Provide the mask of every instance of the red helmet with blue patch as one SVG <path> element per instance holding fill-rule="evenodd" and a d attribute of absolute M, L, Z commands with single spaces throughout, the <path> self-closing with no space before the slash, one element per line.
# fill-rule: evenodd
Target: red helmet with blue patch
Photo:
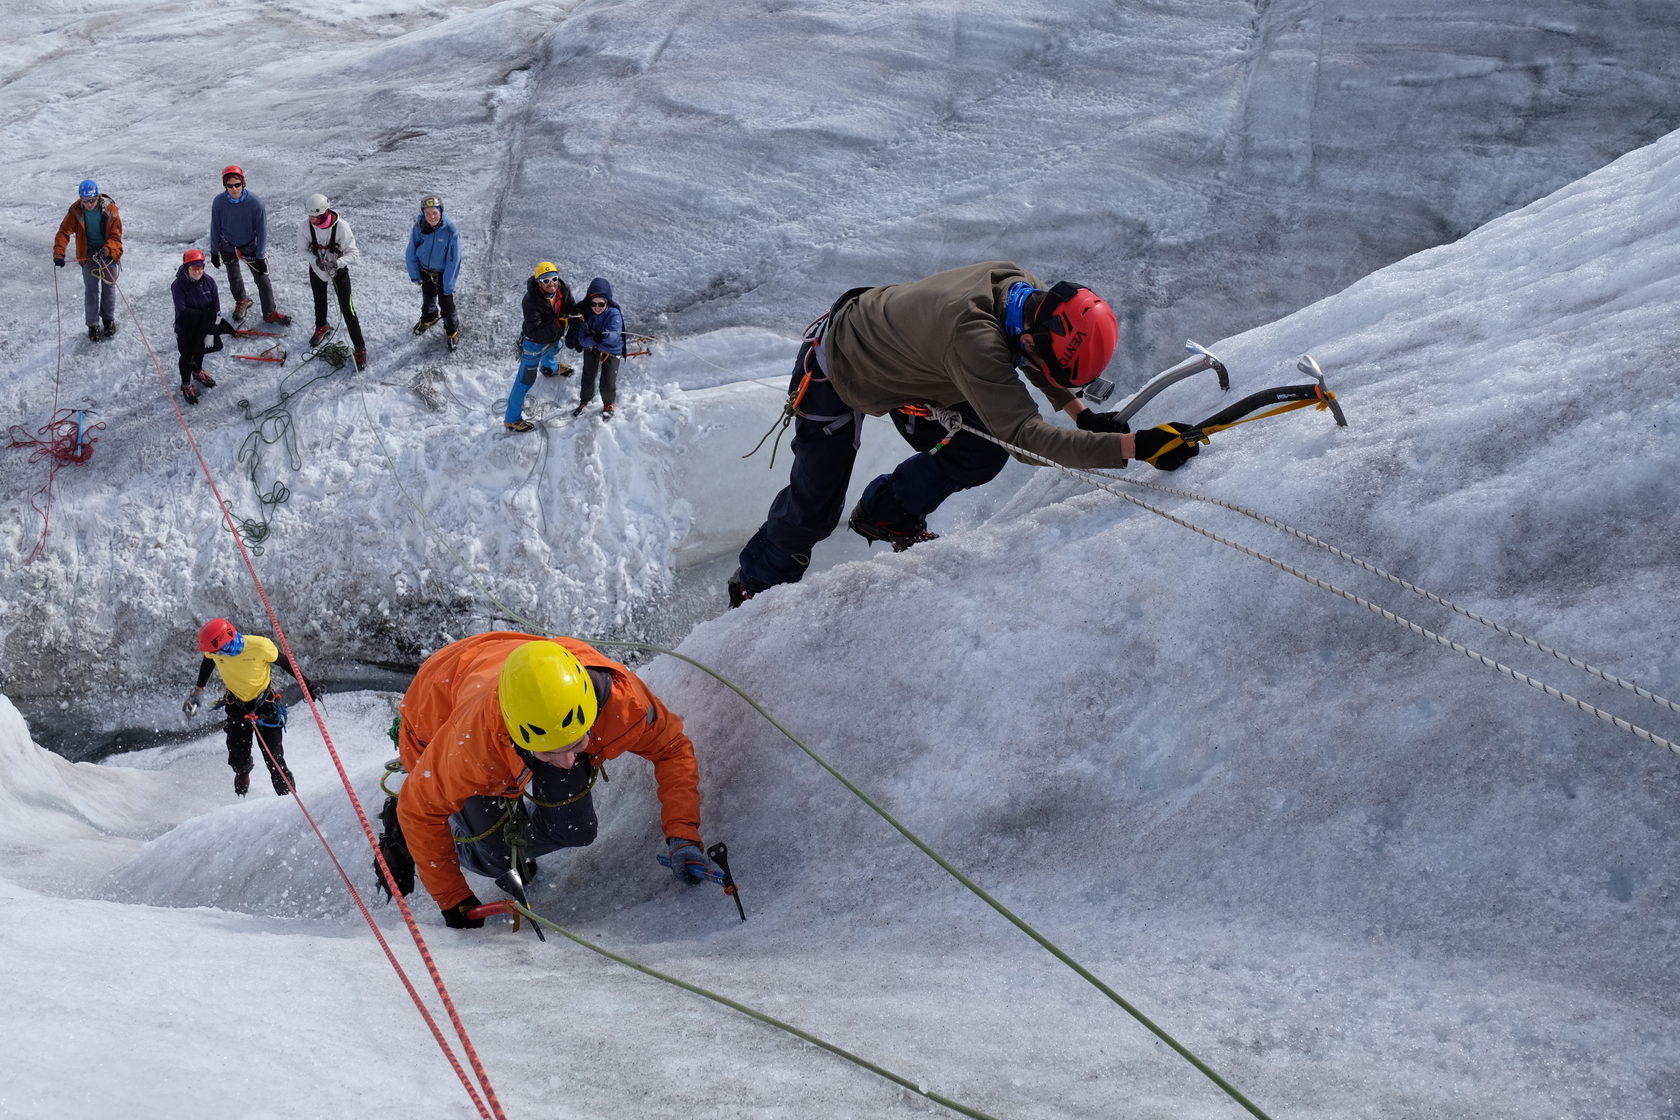
<path fill-rule="evenodd" d="M 1079 388 L 1096 379 L 1108 365 L 1117 345 L 1119 330 L 1117 319 L 1110 305 L 1087 287 L 1061 280 L 1046 293 L 1025 333 L 1033 340 L 1035 352 L 1044 365 L 1050 380 L 1067 389 Z"/>
<path fill-rule="evenodd" d="M 224 646 L 238 637 L 237 629 L 225 618 L 215 618 L 204 624 L 198 635 L 198 649 L 205 654 L 217 652 Z"/>

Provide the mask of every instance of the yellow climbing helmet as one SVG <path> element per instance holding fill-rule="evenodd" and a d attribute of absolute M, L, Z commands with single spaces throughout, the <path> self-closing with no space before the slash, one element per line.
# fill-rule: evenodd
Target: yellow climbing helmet
<path fill-rule="evenodd" d="M 540 282 L 543 277 L 547 275 L 559 276 L 559 270 L 555 264 L 549 261 L 543 261 L 536 265 L 532 277 Z"/>
<path fill-rule="evenodd" d="M 516 648 L 504 662 L 499 679 L 498 693 L 504 721 L 515 746 L 537 752 L 564 751 L 584 737 L 598 717 L 598 703 L 593 685 L 580 661 L 569 650 L 550 640 L 533 640 Z"/>

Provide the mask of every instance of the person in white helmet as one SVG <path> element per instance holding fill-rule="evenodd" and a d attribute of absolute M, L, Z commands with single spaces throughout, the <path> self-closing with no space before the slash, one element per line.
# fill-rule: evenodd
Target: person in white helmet
<path fill-rule="evenodd" d="M 367 358 L 365 343 L 354 306 L 348 265 L 359 259 L 354 236 L 350 226 L 332 209 L 325 195 L 318 193 L 309 196 L 306 202 L 307 217 L 303 229 L 303 248 L 309 258 L 309 276 L 313 297 L 316 327 L 309 344 L 312 348 L 321 344 L 331 331 L 327 323 L 327 290 L 330 283 L 335 293 L 343 322 L 350 338 L 357 370 L 365 369 Z"/>

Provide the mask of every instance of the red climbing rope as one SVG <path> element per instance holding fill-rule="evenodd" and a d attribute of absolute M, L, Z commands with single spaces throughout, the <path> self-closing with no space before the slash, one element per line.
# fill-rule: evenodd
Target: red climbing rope
<path fill-rule="evenodd" d="M 28 461 L 34 463 L 47 460 L 49 464 L 46 483 L 31 495 L 31 506 L 42 518 L 41 536 L 23 563 L 31 564 L 44 550 L 49 532 L 53 488 L 58 470 L 67 463 L 84 463 L 90 458 L 95 440 L 93 433 L 105 429 L 105 423 L 86 424 L 88 409 L 59 408 L 59 398 L 63 361 L 62 328 L 57 272 L 54 268 L 55 321 L 59 324 L 52 418 L 46 425 L 32 433 L 21 425 L 12 425 L 9 430 L 10 447 L 31 449 Z"/>
<path fill-rule="evenodd" d="M 486 1120 L 507 1120 L 413 914 L 400 892 L 393 892 L 413 942 L 421 956 L 467 1060 L 482 1090 L 482 1098 L 384 937 L 366 904 L 293 786 L 288 782 L 295 800 L 339 872 L 365 920 L 480 1114 Z M 217 503 L 222 519 L 260 598 L 276 640 L 304 694 L 304 698 L 383 875 L 394 882 L 366 814 L 310 690 L 264 586 L 213 475 L 171 387 L 167 375 L 122 288 L 113 283 L 157 373 L 184 434 Z M 262 751 L 273 762 L 268 746 L 263 742 Z"/>

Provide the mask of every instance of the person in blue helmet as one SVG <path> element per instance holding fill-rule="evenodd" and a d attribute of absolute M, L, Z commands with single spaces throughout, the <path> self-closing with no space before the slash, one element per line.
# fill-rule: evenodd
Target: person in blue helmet
<path fill-rule="evenodd" d="M 412 330 L 415 335 L 422 334 L 439 321 L 441 311 L 448 349 L 452 351 L 458 346 L 460 328 L 454 293 L 460 266 L 461 244 L 456 226 L 444 212 L 441 197 L 430 195 L 423 199 L 409 238 L 406 257 L 410 281 L 421 286 L 422 308 L 420 317 Z"/>
<path fill-rule="evenodd" d="M 284 759 L 283 738 L 287 711 L 272 683 L 272 668 L 277 665 L 293 675 L 289 661 L 280 658 L 275 642 L 262 636 L 242 634 L 224 617 L 207 622 L 199 631 L 197 645 L 202 657 L 195 685 L 181 706 L 187 716 L 196 714 L 212 671 L 218 672 L 227 691 L 215 705 L 224 709 L 228 766 L 234 771 L 234 792 L 242 798 L 247 794 L 253 763 L 253 737 L 260 736 L 263 748 L 262 754 L 275 794 L 284 796 L 294 787 L 293 776 Z M 297 681 L 319 700 L 319 689 L 299 675 Z"/>
<path fill-rule="evenodd" d="M 113 337 L 118 327 L 114 318 L 115 286 L 120 273 L 119 262 L 123 254 L 122 223 L 118 208 L 113 199 L 102 193 L 96 181 L 90 178 L 79 183 L 77 201 L 70 205 L 58 229 L 53 246 L 53 261 L 56 267 L 65 266 L 67 249 L 74 238 L 76 260 L 83 270 L 85 319 L 90 342 Z"/>
<path fill-rule="evenodd" d="M 213 198 L 209 239 L 211 249 L 210 264 L 217 269 L 226 266 L 229 291 L 234 301 L 233 318 L 242 320 L 253 304 L 246 295 L 241 263 L 250 269 L 260 302 L 263 321 L 282 326 L 289 325 L 291 318 L 277 309 L 266 257 L 266 210 L 261 199 L 246 187 L 245 173 L 240 165 L 230 164 L 222 170 L 223 191 Z"/>
<path fill-rule="evenodd" d="M 613 298 L 612 286 L 605 278 L 595 277 L 589 283 L 584 300 L 579 306 L 579 315 L 568 330 L 567 345 L 583 352 L 580 400 L 572 415 L 580 416 L 594 399 L 598 375 L 601 399 L 603 403 L 602 420 L 610 420 L 616 410 L 617 376 L 621 361 L 626 353 L 621 310 Z"/>

